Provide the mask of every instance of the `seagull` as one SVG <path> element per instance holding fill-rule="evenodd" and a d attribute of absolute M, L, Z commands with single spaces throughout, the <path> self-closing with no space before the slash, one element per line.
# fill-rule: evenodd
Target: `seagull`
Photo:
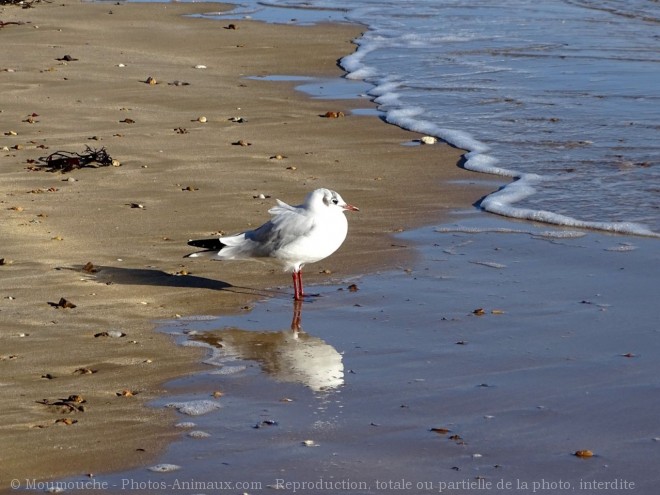
<path fill-rule="evenodd" d="M 301 301 L 305 295 L 303 291 L 302 270 L 304 265 L 322 260 L 334 253 L 342 244 L 347 236 L 348 226 L 344 211 L 360 211 L 357 207 L 346 203 L 337 192 L 324 188 L 319 188 L 308 194 L 303 204 L 294 207 L 277 199 L 277 205 L 267 211 L 273 216 L 268 222 L 255 229 L 230 236 L 209 239 L 189 240 L 188 245 L 205 249 L 185 256 L 191 258 L 209 256 L 217 260 L 236 260 L 275 259 L 284 265 L 284 271 L 292 271 L 295 301 Z"/>

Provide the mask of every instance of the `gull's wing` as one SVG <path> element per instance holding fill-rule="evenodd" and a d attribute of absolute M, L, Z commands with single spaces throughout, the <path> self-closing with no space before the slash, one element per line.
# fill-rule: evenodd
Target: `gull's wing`
<path fill-rule="evenodd" d="M 233 236 L 219 238 L 226 247 L 220 252 L 221 256 L 229 258 L 276 257 L 279 251 L 301 238 L 309 235 L 314 226 L 314 222 L 303 208 L 291 206 L 278 200 L 278 205 L 270 209 L 269 213 L 273 215 L 272 219 L 256 229 Z"/>

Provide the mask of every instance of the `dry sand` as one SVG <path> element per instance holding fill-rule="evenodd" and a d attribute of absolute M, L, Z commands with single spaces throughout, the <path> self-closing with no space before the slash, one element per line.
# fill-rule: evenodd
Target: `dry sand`
<path fill-rule="evenodd" d="M 309 99 L 294 90 L 293 84 L 251 80 L 244 76 L 291 74 L 340 77 L 336 61 L 355 49 L 351 42 L 362 30 L 351 25 L 279 26 L 242 21 L 230 30 L 226 22 L 191 18 L 182 14 L 218 11 L 218 4 L 91 4 L 68 1 L 34 4 L 32 8 L 0 7 L 0 20 L 8 24 L 0 29 L 0 148 L 0 232 L 0 389 L 3 399 L 0 420 L 0 491 L 13 479 L 42 479 L 125 468 L 150 462 L 172 438 L 173 411 L 147 408 L 146 402 L 163 393 L 164 381 L 197 369 L 201 351 L 174 346 L 169 337 L 153 332 L 156 320 L 178 316 L 244 311 L 257 296 L 269 293 L 288 297 L 290 277 L 270 265 L 192 262 L 184 259 L 187 239 L 224 231 L 229 233 L 262 223 L 276 196 L 295 205 L 314 187 L 332 187 L 363 210 L 349 218 L 350 237 L 337 255 L 307 269 L 310 282 L 320 282 L 393 265 L 411 254 L 391 241 L 390 233 L 440 219 L 444 211 L 474 202 L 484 190 L 465 184 L 476 176 L 457 167 L 462 152 L 444 145 L 401 146 L 419 136 L 384 124 L 378 118 L 351 115 L 351 108 L 369 106 L 365 100 L 330 101 Z M 81 152 L 87 147 L 104 148 L 122 166 L 78 169 L 65 174 L 32 170 L 39 158 L 61 150 Z M 343 119 L 322 118 L 327 111 L 343 111 Z M 85 401 L 46 405 L 76 395 Z M 53 307 L 62 297 L 77 307 Z M 229 122 L 234 115 L 244 117 L 245 124 Z M 93 274 L 81 269 L 88 261 L 94 265 Z M 122 337 L 102 336 L 115 331 L 126 334 Z M 442 181 L 462 179 L 463 186 Z M 251 146 L 234 145 L 241 139 Z M 151 76 L 158 84 L 144 83 Z"/>

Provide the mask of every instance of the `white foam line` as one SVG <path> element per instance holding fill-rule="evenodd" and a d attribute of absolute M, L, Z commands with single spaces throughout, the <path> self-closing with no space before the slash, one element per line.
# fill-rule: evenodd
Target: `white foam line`
<path fill-rule="evenodd" d="M 384 113 L 387 122 L 405 129 L 439 138 L 454 146 L 466 150 L 464 167 L 472 171 L 497 175 L 514 179 L 514 181 L 483 199 L 479 206 L 486 211 L 507 217 L 528 220 L 562 226 L 600 230 L 610 232 L 660 238 L 660 233 L 654 232 L 644 225 L 631 222 L 601 222 L 585 221 L 549 211 L 515 207 L 514 204 L 536 193 L 534 185 L 547 179 L 537 174 L 523 174 L 514 170 L 498 166 L 498 159 L 488 153 L 491 148 L 465 131 L 443 128 L 432 122 L 419 118 L 425 111 L 420 107 L 405 107 L 401 102 L 397 91 L 400 86 L 399 81 L 385 77 L 380 80 L 369 93 Z M 341 65 L 348 73 L 346 78 L 363 80 L 377 77 L 376 71 L 364 63 L 365 56 L 380 46 L 377 40 L 362 40 L 355 41 L 359 46 L 357 51 L 341 60 Z"/>

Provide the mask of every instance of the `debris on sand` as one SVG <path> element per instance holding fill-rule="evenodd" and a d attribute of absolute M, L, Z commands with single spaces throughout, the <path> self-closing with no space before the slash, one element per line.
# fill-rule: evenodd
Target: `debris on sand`
<path fill-rule="evenodd" d="M 105 148 L 95 149 L 86 146 L 85 152 L 81 153 L 66 151 L 58 151 L 47 156 L 38 158 L 43 163 L 29 168 L 32 170 L 45 170 L 51 172 L 58 172 L 66 173 L 76 169 L 85 168 L 98 168 L 102 166 L 119 166 L 119 162 L 113 159 L 107 152 Z"/>
<path fill-rule="evenodd" d="M 76 308 L 76 305 L 66 299 L 62 297 L 57 303 L 52 302 L 48 302 L 49 305 L 56 308 L 71 309 Z"/>

